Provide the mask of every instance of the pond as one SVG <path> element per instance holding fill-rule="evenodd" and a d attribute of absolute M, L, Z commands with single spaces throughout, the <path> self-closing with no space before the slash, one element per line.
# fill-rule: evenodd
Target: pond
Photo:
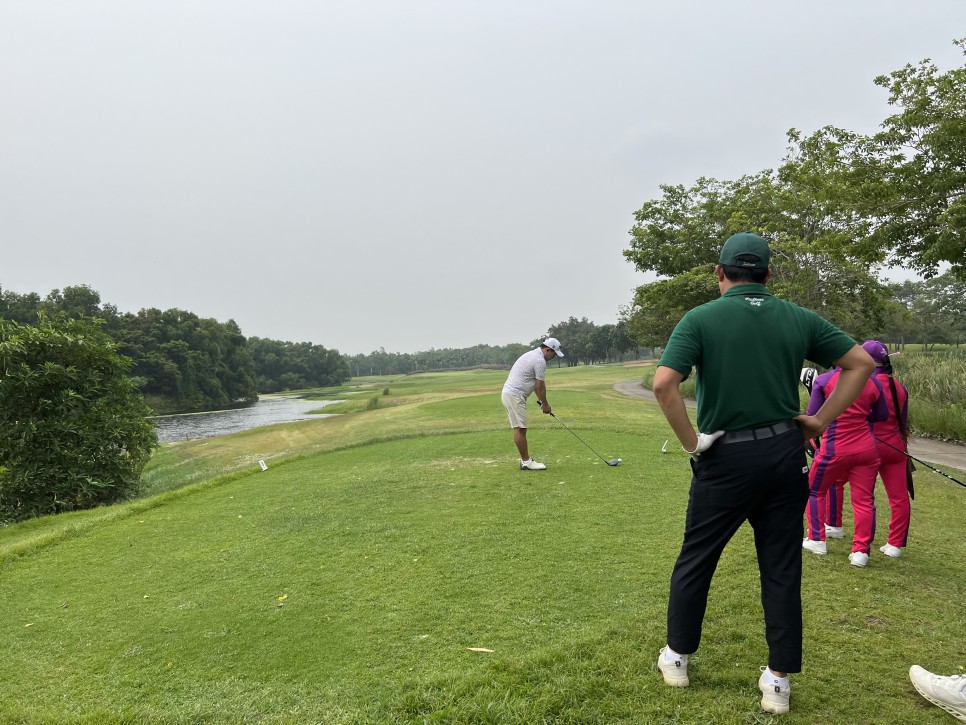
<path fill-rule="evenodd" d="M 310 400 L 294 398 L 265 398 L 245 407 L 198 413 L 161 416 L 150 418 L 157 428 L 159 442 L 164 443 L 188 439 L 207 438 L 238 432 L 266 425 L 327 417 L 332 417 L 328 414 L 309 415 L 309 411 L 343 401 L 339 400 Z"/>

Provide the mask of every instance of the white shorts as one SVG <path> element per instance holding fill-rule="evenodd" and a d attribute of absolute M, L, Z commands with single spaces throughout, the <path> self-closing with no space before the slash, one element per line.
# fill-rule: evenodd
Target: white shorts
<path fill-rule="evenodd" d="M 527 397 L 504 393 L 501 395 L 501 400 L 508 415 L 509 421 L 512 428 L 519 428 L 526 429 L 527 415 L 526 403 Z"/>

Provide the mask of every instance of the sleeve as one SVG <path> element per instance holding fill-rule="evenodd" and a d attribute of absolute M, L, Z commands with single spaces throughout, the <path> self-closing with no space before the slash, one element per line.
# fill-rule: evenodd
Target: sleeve
<path fill-rule="evenodd" d="M 668 367 L 680 373 L 686 379 L 690 376 L 692 369 L 698 362 L 700 346 L 696 334 L 694 320 L 691 312 L 688 312 L 675 327 L 660 359 L 657 365 Z"/>
<path fill-rule="evenodd" d="M 826 399 L 826 396 L 824 386 L 824 381 L 819 381 L 817 378 L 813 386 L 806 412 L 807 415 L 815 415 L 824 403 Z"/>

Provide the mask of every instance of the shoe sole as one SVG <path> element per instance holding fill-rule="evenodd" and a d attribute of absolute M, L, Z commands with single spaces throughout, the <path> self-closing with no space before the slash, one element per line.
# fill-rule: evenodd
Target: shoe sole
<path fill-rule="evenodd" d="M 659 666 L 658 668 L 662 675 L 665 683 L 666 684 L 673 687 L 689 687 L 689 678 L 686 676 L 682 678 L 681 677 L 675 678 L 671 677 Z"/>
<path fill-rule="evenodd" d="M 925 692 L 913 681 L 913 685 L 920 695 L 933 704 L 950 714 L 957 719 L 963 722 L 966 722 L 966 715 L 958 710 L 953 708 L 947 704 L 933 697 Z"/>
<path fill-rule="evenodd" d="M 763 697 L 763 698 L 760 704 L 763 711 L 775 714 L 787 714 L 791 708 L 787 705 L 778 705 L 770 702 Z"/>

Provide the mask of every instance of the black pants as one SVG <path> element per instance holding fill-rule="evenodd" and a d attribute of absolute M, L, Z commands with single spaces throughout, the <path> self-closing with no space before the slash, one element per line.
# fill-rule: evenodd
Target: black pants
<path fill-rule="evenodd" d="M 768 665 L 775 672 L 800 672 L 802 655 L 802 615 L 801 592 L 802 553 L 802 521 L 809 490 L 806 459 L 801 432 L 797 429 L 766 439 L 723 445 L 718 443 L 692 463 L 693 474 L 688 505 L 684 541 L 671 578 L 668 612 L 668 645 L 677 652 L 685 655 L 695 652 L 699 646 L 710 584 L 722 551 L 744 521 L 748 521 L 753 528 L 761 582 L 761 594 L 769 656 Z"/>

